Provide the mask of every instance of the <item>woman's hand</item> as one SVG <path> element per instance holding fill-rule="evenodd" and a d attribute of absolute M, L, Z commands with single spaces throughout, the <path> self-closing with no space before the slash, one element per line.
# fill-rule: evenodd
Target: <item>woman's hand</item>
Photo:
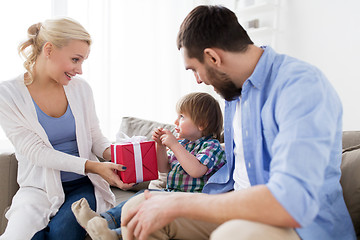
<path fill-rule="evenodd" d="M 131 183 L 129 184 L 122 182 L 115 170 L 120 171 L 125 171 L 126 167 L 122 165 L 109 162 L 98 162 L 87 160 L 85 164 L 85 173 L 94 173 L 99 175 L 111 185 L 114 186 L 121 188 L 119 189 L 127 190 L 131 188 L 135 183 Z"/>

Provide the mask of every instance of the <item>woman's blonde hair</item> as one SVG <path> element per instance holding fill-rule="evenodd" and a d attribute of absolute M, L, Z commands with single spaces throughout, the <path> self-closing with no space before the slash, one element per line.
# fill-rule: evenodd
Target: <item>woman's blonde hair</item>
<path fill-rule="evenodd" d="M 219 104 L 217 100 L 208 93 L 199 92 L 195 92 L 186 95 L 179 100 L 176 107 L 176 111 L 179 113 L 188 114 L 191 119 L 197 127 L 201 127 L 203 136 L 207 136 L 211 135 L 215 139 L 221 140 L 221 135 L 223 127 L 223 118 L 221 109 Z"/>
<path fill-rule="evenodd" d="M 24 67 L 28 71 L 29 75 L 25 80 L 25 84 L 29 85 L 33 82 L 34 76 L 34 68 L 36 61 L 42 50 L 42 48 L 46 42 L 51 42 L 55 46 L 59 48 L 66 46 L 70 40 L 81 40 L 87 42 L 90 46 L 92 41 L 90 35 L 81 24 L 72 19 L 68 18 L 60 18 L 58 19 L 50 19 L 43 22 L 31 25 L 28 29 L 28 39 L 19 45 L 18 52 L 25 58 Z"/>

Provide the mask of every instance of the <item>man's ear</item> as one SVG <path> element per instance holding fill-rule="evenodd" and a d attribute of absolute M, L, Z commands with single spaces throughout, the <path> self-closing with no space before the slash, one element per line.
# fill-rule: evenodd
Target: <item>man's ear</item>
<path fill-rule="evenodd" d="M 211 48 L 205 48 L 204 51 L 204 57 L 205 61 L 207 61 L 210 65 L 212 64 L 218 67 L 220 66 L 221 62 L 221 56 L 220 56 L 218 51 L 215 50 L 217 49 Z"/>
<path fill-rule="evenodd" d="M 51 53 L 52 52 L 54 47 L 52 43 L 48 42 L 46 42 L 43 47 L 43 51 L 46 58 L 49 58 Z"/>

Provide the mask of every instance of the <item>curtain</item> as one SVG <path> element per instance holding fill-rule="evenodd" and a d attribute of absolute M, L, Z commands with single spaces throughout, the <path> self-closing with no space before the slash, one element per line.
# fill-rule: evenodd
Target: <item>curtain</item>
<path fill-rule="evenodd" d="M 90 84 L 93 89 L 97 113 L 103 133 L 111 140 L 115 140 L 115 136 L 120 126 L 122 116 L 132 116 L 167 123 L 173 123 L 176 117 L 175 105 L 180 97 L 190 92 L 199 91 L 208 92 L 218 99 L 222 106 L 223 100 L 214 92 L 212 87 L 197 83 L 191 71 L 185 71 L 182 57 L 176 46 L 176 37 L 181 23 L 187 14 L 196 6 L 202 4 L 216 4 L 220 3 L 230 8 L 235 5 L 236 0 L 221 1 L 201 0 L 188 0 L 184 1 L 172 0 L 78 0 L 74 1 L 62 0 L 34 0 L 30 1 L 22 0 L 0 2 L 0 19 L 2 23 L 12 23 L 5 26 L 6 32 L 15 33 L 1 40 L 6 49 L 0 66 L 7 66 L 2 72 L 7 73 L 2 80 L 6 80 L 16 76 L 24 71 L 21 58 L 16 53 L 18 44 L 26 38 L 27 29 L 31 24 L 42 21 L 51 17 L 70 17 L 80 22 L 91 34 L 93 41 L 89 57 L 84 63 L 82 77 Z M 7 149 L 11 146 L 0 129 L 0 151 Z"/>
<path fill-rule="evenodd" d="M 45 0 L 33 0 L 29 1 L 23 0 L 13 0 L 11 1 L 0 1 L 0 18 L 1 34 L 0 43 L 2 47 L 1 53 L 0 64 L 1 75 L 0 82 L 3 81 L 12 79 L 24 72 L 23 63 L 23 59 L 18 55 L 17 50 L 18 45 L 24 40 L 26 39 L 28 27 L 33 24 L 44 20 L 51 17 L 51 1 Z M 0 153 L 13 151 L 13 146 L 6 137 L 2 129 L 0 127 Z"/>
<path fill-rule="evenodd" d="M 113 0 L 100 1 L 82 0 L 76 1 L 68 1 L 68 11 L 67 15 L 78 20 L 88 29 L 94 40 L 89 58 L 86 62 L 86 66 L 83 72 L 86 80 L 90 82 L 94 92 L 97 111 L 103 131 L 108 138 L 114 139 L 120 125 L 122 116 L 132 116 L 167 123 L 173 123 L 176 117 L 175 106 L 178 99 L 187 93 L 195 91 L 206 91 L 217 97 L 212 87 L 197 84 L 192 72 L 185 70 L 181 54 L 176 47 L 176 37 L 181 23 L 185 17 L 196 5 L 208 3 L 210 1 L 142 0 L 127 0 L 123 1 Z"/>

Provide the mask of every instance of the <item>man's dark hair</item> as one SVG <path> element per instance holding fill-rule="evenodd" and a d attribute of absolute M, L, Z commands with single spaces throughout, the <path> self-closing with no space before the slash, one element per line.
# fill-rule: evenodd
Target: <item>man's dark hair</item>
<path fill-rule="evenodd" d="M 240 52 L 246 51 L 248 45 L 253 43 L 244 29 L 239 23 L 236 16 L 232 11 L 225 7 L 217 5 L 213 6 L 207 6 L 203 5 L 197 7 L 190 12 L 184 20 L 180 27 L 180 28 L 177 38 L 177 46 L 179 50 L 184 47 L 187 49 L 189 59 L 190 58 L 197 58 L 202 64 L 203 60 L 203 49 L 211 47 L 216 47 L 225 50 L 225 51 Z"/>

